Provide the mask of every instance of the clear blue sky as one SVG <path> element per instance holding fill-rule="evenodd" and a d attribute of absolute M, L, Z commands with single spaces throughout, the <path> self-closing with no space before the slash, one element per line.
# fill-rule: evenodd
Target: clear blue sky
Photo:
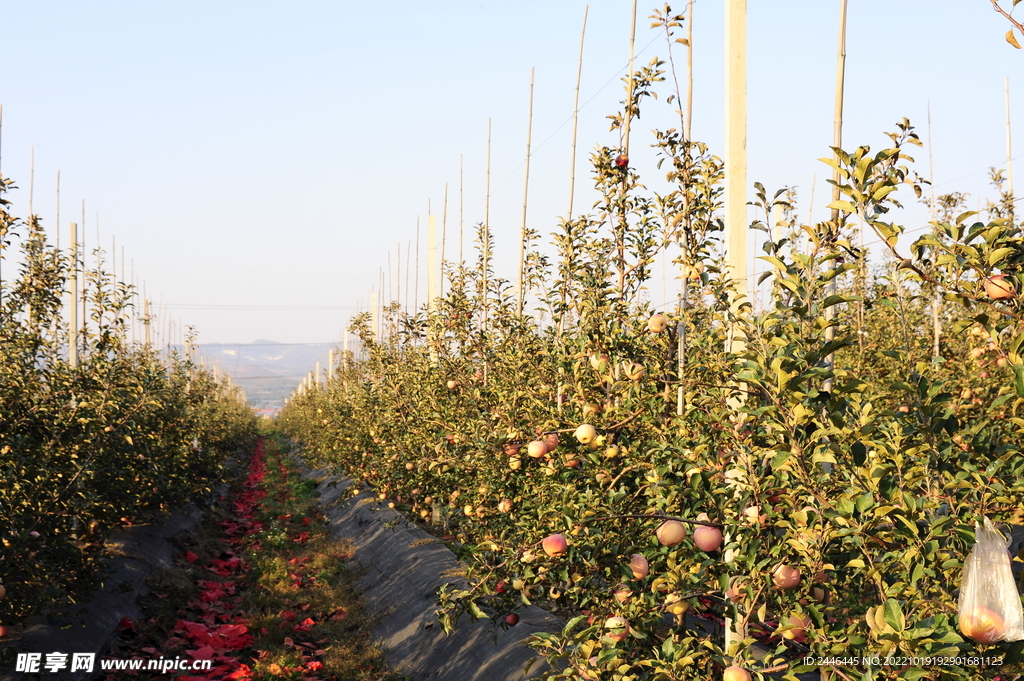
<path fill-rule="evenodd" d="M 248 342 L 260 337 L 287 342 L 337 341 L 352 307 L 365 301 L 389 255 L 414 236 L 417 216 L 426 216 L 428 200 L 440 218 L 444 187 L 448 183 L 449 258 L 458 232 L 459 158 L 463 154 L 465 225 L 482 220 L 487 119 L 493 124 L 491 223 L 497 245 L 499 274 L 511 280 L 521 212 L 529 73 L 536 66 L 529 224 L 547 235 L 566 210 L 573 91 L 584 2 L 343 2 L 258 2 L 5 2 L 0 5 L 0 102 L 3 106 L 2 172 L 17 181 L 15 213 L 27 213 L 30 148 L 35 145 L 35 210 L 49 227 L 54 224 L 56 172 L 61 171 L 61 244 L 86 203 L 87 244 L 94 245 L 97 213 L 103 246 L 115 235 L 153 299 L 176 305 L 174 318 L 199 327 L 201 342 Z M 972 204 L 990 196 L 986 169 L 1005 164 L 1004 77 L 1011 77 L 1013 117 L 1024 115 L 1024 54 L 1002 41 L 1008 25 L 985 0 L 853 0 L 849 9 L 845 146 L 881 145 L 896 121 L 907 115 L 924 138 L 930 100 L 937 191 L 968 191 Z M 823 157 L 830 146 L 839 0 L 749 2 L 749 179 L 769 186 L 798 185 L 801 217 L 816 173 L 815 216 L 823 219 L 828 201 Z M 616 109 L 628 54 L 630 0 L 590 2 L 581 93 L 576 208 L 589 205 L 587 158 L 595 145 L 617 143 L 604 118 Z M 698 0 L 696 6 L 694 135 L 722 154 L 723 12 L 720 1 Z M 649 103 L 635 127 L 633 162 L 654 187 L 661 176 L 647 147 L 650 128 L 673 126 L 672 107 Z M 639 5 L 638 64 L 666 54 L 666 43 L 646 20 L 654 6 Z M 906 217 L 908 226 L 923 226 L 928 214 L 915 205 Z M 331 310 L 255 310 L 256 305 L 348 308 Z M 918 151 L 918 171 L 928 175 L 927 153 Z M 661 301 L 661 283 L 651 283 L 651 300 Z M 1016 185 L 1024 191 L 1023 159 Z"/>

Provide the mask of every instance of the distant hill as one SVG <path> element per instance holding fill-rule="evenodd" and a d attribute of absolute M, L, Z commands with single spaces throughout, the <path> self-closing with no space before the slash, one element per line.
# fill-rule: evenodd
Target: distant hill
<path fill-rule="evenodd" d="M 317 361 L 321 362 L 322 370 L 327 370 L 329 352 L 332 347 L 340 350 L 340 343 L 311 343 L 305 344 L 281 343 L 269 340 L 259 339 L 251 343 L 200 343 L 200 355 L 207 368 L 218 367 L 221 373 L 229 375 L 245 392 L 251 405 L 256 408 L 270 408 L 283 406 L 284 401 L 299 384 L 308 371 L 314 370 Z"/>

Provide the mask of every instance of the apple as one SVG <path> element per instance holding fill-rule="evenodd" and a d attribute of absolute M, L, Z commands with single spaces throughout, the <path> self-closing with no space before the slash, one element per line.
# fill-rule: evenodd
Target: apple
<path fill-rule="evenodd" d="M 635 580 L 636 579 L 644 579 L 649 573 L 649 563 L 645 556 L 638 554 L 633 554 L 630 559 L 629 566 Z"/>
<path fill-rule="evenodd" d="M 973 392 L 971 388 L 964 388 L 962 391 L 960 396 L 962 400 L 970 400 L 973 396 Z"/>
<path fill-rule="evenodd" d="M 405 465 L 406 470 L 411 471 L 415 470 L 415 464 L 414 464 L 410 462 Z"/>
<path fill-rule="evenodd" d="M 518 624 L 520 618 L 517 613 L 510 613 L 505 616 L 504 620 L 507 626 L 514 626 Z"/>
<path fill-rule="evenodd" d="M 509 459 L 509 468 L 513 470 L 519 470 L 522 465 L 522 461 L 520 457 L 516 456 Z"/>
<path fill-rule="evenodd" d="M 486 506 L 480 505 L 475 509 L 475 514 L 479 520 L 485 517 L 487 510 Z"/>
<path fill-rule="evenodd" d="M 623 372 L 626 378 L 632 381 L 639 381 L 645 376 L 645 369 L 643 365 L 638 363 L 626 363 L 623 368 Z"/>
<path fill-rule="evenodd" d="M 723 535 L 719 528 L 702 525 L 696 528 L 693 533 L 693 539 L 696 546 L 704 552 L 710 552 L 715 551 L 720 547 L 723 542 Z"/>
<path fill-rule="evenodd" d="M 458 386 L 458 382 L 454 380 L 448 380 L 446 384 L 448 389 L 453 390 L 455 390 Z"/>
<path fill-rule="evenodd" d="M 992 643 L 1001 639 L 1005 632 L 1005 625 L 1002 617 L 987 608 L 977 606 L 972 613 L 959 618 L 959 628 L 968 637 L 979 643 Z"/>
<path fill-rule="evenodd" d="M 999 357 L 996 361 L 996 365 L 1001 368 L 1006 367 L 1008 362 L 1007 363 L 1007 359 L 1003 357 Z"/>
<path fill-rule="evenodd" d="M 463 509 L 465 516 L 470 517 L 474 515 L 475 511 L 474 507 L 470 504 L 466 504 Z"/>
<path fill-rule="evenodd" d="M 628 622 L 625 618 L 618 616 L 613 616 L 606 620 L 604 627 L 607 630 L 606 637 L 614 642 L 620 642 L 629 636 L 629 626 Z"/>
<path fill-rule="evenodd" d="M 506 582 L 502 581 L 497 583 L 495 589 L 496 593 L 501 594 L 505 593 L 507 590 Z"/>
<path fill-rule="evenodd" d="M 548 451 L 546 443 L 542 440 L 535 440 L 530 442 L 527 448 L 527 454 L 532 458 L 542 458 Z"/>
<path fill-rule="evenodd" d="M 499 512 L 506 514 L 510 512 L 513 506 L 513 503 L 511 499 L 506 498 L 499 501 L 498 508 Z"/>
<path fill-rule="evenodd" d="M 542 548 L 548 556 L 559 556 L 564 554 L 568 547 L 565 537 L 561 534 L 553 534 L 542 540 Z"/>
<path fill-rule="evenodd" d="M 805 614 L 794 614 L 783 620 L 780 624 L 784 626 L 790 626 L 791 628 L 782 632 L 783 638 L 799 641 L 805 640 L 806 634 L 806 630 L 812 626 L 812 620 Z"/>
<path fill-rule="evenodd" d="M 592 354 L 589 359 L 592 369 L 600 373 L 604 373 L 608 371 L 610 358 L 607 355 L 602 353 L 603 354 Z"/>
<path fill-rule="evenodd" d="M 898 407 L 898 411 L 902 413 L 909 413 L 910 409 L 908 405 L 902 405 Z"/>
<path fill-rule="evenodd" d="M 613 459 L 620 455 L 620 449 L 617 445 L 611 445 L 605 448 L 604 455 L 605 459 Z"/>
<path fill-rule="evenodd" d="M 614 162 L 616 167 L 620 168 L 624 168 L 628 166 L 629 161 L 628 156 L 621 154 L 616 157 Z"/>
<path fill-rule="evenodd" d="M 0 625 L 0 638 L 4 638 L 10 635 L 11 631 L 10 627 L 4 625 Z"/>
<path fill-rule="evenodd" d="M 586 418 L 602 413 L 604 410 L 604 405 L 597 403 L 589 403 L 583 406 L 583 416 Z"/>
<path fill-rule="evenodd" d="M 988 297 L 994 300 L 1001 300 L 1015 297 L 1016 293 L 1012 279 L 1008 279 L 1006 274 L 998 274 L 987 278 L 985 282 L 985 292 Z"/>
<path fill-rule="evenodd" d="M 633 593 L 632 589 L 627 584 L 619 584 L 616 588 L 613 593 L 614 598 L 617 602 L 622 603 L 626 602 L 631 597 Z"/>
<path fill-rule="evenodd" d="M 581 463 L 581 459 L 578 458 L 571 455 L 567 455 L 564 460 L 564 465 L 569 468 L 574 468 L 578 467 Z"/>
<path fill-rule="evenodd" d="M 744 668 L 734 665 L 726 668 L 723 673 L 722 677 L 722 681 L 750 681 L 751 678 L 749 673 Z"/>
<path fill-rule="evenodd" d="M 693 265 L 687 265 L 685 269 L 688 279 L 692 281 L 699 281 L 705 268 L 703 261 L 699 261 Z"/>
<path fill-rule="evenodd" d="M 773 582 L 776 587 L 780 589 L 787 589 L 795 587 L 800 583 L 801 577 L 799 569 L 783 564 L 776 568 L 772 576 Z"/>
<path fill-rule="evenodd" d="M 745 590 L 743 590 L 743 580 L 734 577 L 725 593 L 725 597 L 729 600 L 735 603 L 739 603 L 745 598 L 746 594 Z"/>
<path fill-rule="evenodd" d="M 557 433 L 548 433 L 544 435 L 543 440 L 547 447 L 547 452 L 552 452 L 558 448 L 559 444 L 559 439 Z"/>
<path fill-rule="evenodd" d="M 521 445 L 514 443 L 510 443 L 503 444 L 503 450 L 506 455 L 511 456 L 516 456 L 519 452 L 521 448 Z"/>
<path fill-rule="evenodd" d="M 970 349 L 969 356 L 973 359 L 978 359 L 983 356 L 984 352 L 985 352 L 983 348 L 978 347 Z"/>
<path fill-rule="evenodd" d="M 475 380 L 479 381 L 483 380 L 484 376 L 484 374 L 483 370 L 479 369 L 477 369 L 474 374 L 474 376 Z"/>
<path fill-rule="evenodd" d="M 668 319 L 664 314 L 656 313 L 648 320 L 647 324 L 649 332 L 658 333 L 663 333 L 668 326 Z"/>
<path fill-rule="evenodd" d="M 597 432 L 593 425 L 583 423 L 574 431 L 574 437 L 582 444 L 586 445 L 594 441 L 597 436 Z"/>
<path fill-rule="evenodd" d="M 434 498 L 433 497 L 428 495 L 428 496 L 424 498 L 424 504 L 429 505 L 427 506 L 432 506 L 434 502 Z"/>
<path fill-rule="evenodd" d="M 687 534 L 686 526 L 682 523 L 675 520 L 665 520 L 656 530 L 656 535 L 659 542 L 664 546 L 674 546 L 680 544 L 685 538 Z"/>
<path fill-rule="evenodd" d="M 388 504 L 388 508 L 390 509 L 394 509 L 396 506 L 395 502 L 389 502 Z"/>

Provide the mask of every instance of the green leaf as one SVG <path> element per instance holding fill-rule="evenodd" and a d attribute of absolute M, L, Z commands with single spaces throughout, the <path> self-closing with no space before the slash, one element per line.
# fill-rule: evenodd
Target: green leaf
<path fill-rule="evenodd" d="M 828 204 L 827 208 L 835 210 L 836 209 L 844 211 L 848 213 L 855 214 L 856 212 L 856 207 L 849 201 L 843 200 L 839 200 Z"/>
<path fill-rule="evenodd" d="M 884 621 L 896 631 L 904 631 L 906 623 L 904 615 L 902 612 L 899 602 L 894 599 L 887 599 L 884 605 Z"/>
<path fill-rule="evenodd" d="M 1014 378 L 1014 385 L 1015 391 L 1018 397 L 1024 398 L 1024 365 L 1020 364 L 1013 364 Z"/>

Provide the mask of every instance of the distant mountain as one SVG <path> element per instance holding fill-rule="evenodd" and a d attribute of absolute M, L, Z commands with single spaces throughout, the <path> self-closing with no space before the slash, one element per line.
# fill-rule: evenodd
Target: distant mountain
<path fill-rule="evenodd" d="M 294 344 L 259 339 L 251 343 L 204 343 L 200 345 L 200 355 L 206 367 L 217 367 L 220 373 L 229 375 L 245 392 L 251 405 L 257 408 L 267 408 L 280 407 L 309 371 L 315 370 L 316 363 L 320 361 L 322 371 L 327 372 L 329 352 L 332 347 L 340 350 L 340 344 L 324 343 Z"/>

